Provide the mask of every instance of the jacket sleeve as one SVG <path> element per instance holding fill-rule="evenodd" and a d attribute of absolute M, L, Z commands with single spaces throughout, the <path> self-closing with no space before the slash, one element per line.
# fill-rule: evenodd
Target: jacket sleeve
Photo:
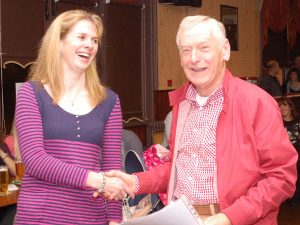
<path fill-rule="evenodd" d="M 258 174 L 249 188 L 245 190 L 244 194 L 239 197 L 231 204 L 222 210 L 229 218 L 233 225 L 262 224 L 272 224 L 270 223 L 262 223 L 264 219 L 272 214 L 271 218 L 276 218 L 280 204 L 287 198 L 292 196 L 294 192 L 297 175 L 296 166 L 298 155 L 294 148 L 290 142 L 286 131 L 283 126 L 282 118 L 276 101 L 269 96 L 263 95 L 264 98 L 255 103 L 252 102 L 252 106 L 247 109 L 247 117 L 243 119 L 249 121 L 252 132 L 249 132 L 249 136 L 252 136 L 255 144 L 251 147 L 257 156 L 257 162 Z M 252 162 L 254 168 L 256 162 Z M 236 187 L 237 191 L 240 188 Z"/>

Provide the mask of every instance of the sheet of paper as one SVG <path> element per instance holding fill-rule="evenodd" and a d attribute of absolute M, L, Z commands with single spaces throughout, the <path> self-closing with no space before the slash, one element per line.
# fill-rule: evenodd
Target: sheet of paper
<path fill-rule="evenodd" d="M 128 220 L 121 223 L 123 225 L 165 225 L 169 224 L 176 225 L 182 225 L 186 224 L 191 225 L 204 225 L 204 223 L 200 218 L 195 210 L 184 195 L 181 198 L 174 201 L 169 204 L 159 211 L 143 217 Z"/>

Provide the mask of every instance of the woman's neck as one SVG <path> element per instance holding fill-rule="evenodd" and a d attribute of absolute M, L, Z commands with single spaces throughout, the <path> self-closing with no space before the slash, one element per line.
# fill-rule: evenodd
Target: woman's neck
<path fill-rule="evenodd" d="M 288 116 L 283 116 L 283 120 L 286 121 L 292 121 L 293 119 L 294 118 L 290 115 L 286 115 Z"/>

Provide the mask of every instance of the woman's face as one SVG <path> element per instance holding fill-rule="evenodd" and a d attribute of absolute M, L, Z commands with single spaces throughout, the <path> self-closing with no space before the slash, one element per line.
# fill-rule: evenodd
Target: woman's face
<path fill-rule="evenodd" d="M 94 59 L 97 53 L 98 47 L 97 27 L 91 22 L 87 20 L 81 20 L 76 24 L 72 27 L 65 37 L 60 41 L 60 45 L 61 61 L 64 71 L 71 71 L 77 73 L 81 73 L 85 71 Z"/>
<path fill-rule="evenodd" d="M 291 72 L 290 75 L 290 80 L 293 81 L 298 81 L 298 77 L 296 72 Z"/>
<path fill-rule="evenodd" d="M 287 118 L 291 117 L 291 108 L 287 102 L 283 102 L 279 104 L 281 114 L 283 118 Z"/>

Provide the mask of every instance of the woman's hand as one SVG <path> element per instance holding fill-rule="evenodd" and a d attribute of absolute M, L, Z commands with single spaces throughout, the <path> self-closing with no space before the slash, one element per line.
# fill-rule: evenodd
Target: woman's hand
<path fill-rule="evenodd" d="M 114 221 L 110 221 L 109 224 L 110 225 L 120 225 L 120 223 Z"/>
<path fill-rule="evenodd" d="M 110 200 L 114 199 L 115 200 L 120 200 L 126 197 L 126 193 L 128 194 L 129 194 L 131 198 L 134 198 L 134 192 L 136 188 L 136 184 L 134 179 L 132 175 L 127 174 L 121 171 L 115 170 L 111 170 L 113 171 L 105 172 L 105 174 L 108 185 L 104 188 L 103 193 L 105 197 L 106 198 Z M 108 188 L 112 185 L 109 184 L 115 184 L 114 187 L 116 188 L 121 186 L 125 192 L 126 192 L 124 196 L 124 192 L 111 189 Z M 98 192 L 94 192 L 93 197 L 97 197 L 100 193 Z"/>

